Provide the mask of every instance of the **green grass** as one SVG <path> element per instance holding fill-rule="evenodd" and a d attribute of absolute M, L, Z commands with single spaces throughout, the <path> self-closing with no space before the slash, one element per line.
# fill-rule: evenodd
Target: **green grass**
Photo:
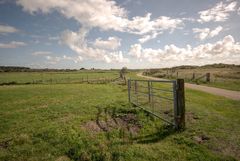
<path fill-rule="evenodd" d="M 236 91 L 240 91 L 240 80 L 232 80 L 234 81 L 228 80 L 224 80 L 220 82 L 212 82 L 204 84 L 204 85 L 214 87 L 225 89 Z"/>
<path fill-rule="evenodd" d="M 127 87 L 113 84 L 64 84 L 40 85 L 34 85 L 0 86 L 0 160 L 90 160 L 119 160 L 126 161 L 137 160 L 141 161 L 152 160 L 161 160 L 165 161 L 180 160 L 240 160 L 240 111 L 239 109 L 240 101 L 234 101 L 197 91 L 186 89 L 186 121 L 187 127 L 185 131 L 179 132 L 175 132 L 161 121 L 146 114 L 137 108 L 129 106 L 127 98 Z M 91 122 L 95 122 L 99 115 L 102 122 L 113 113 L 116 115 L 123 115 L 131 112 L 135 113 L 141 126 L 140 131 L 134 135 L 125 129 L 119 128 L 108 131 L 92 131 L 85 127 L 86 123 Z M 203 135 L 208 136 L 209 139 L 200 144 L 193 138 Z M 128 74 L 133 78 L 135 74 Z M 193 115 L 198 118 L 193 120 Z"/>

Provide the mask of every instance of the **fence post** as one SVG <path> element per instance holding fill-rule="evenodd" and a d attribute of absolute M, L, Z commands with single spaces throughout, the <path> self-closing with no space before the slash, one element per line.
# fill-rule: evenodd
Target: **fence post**
<path fill-rule="evenodd" d="M 148 98 L 150 104 L 151 102 L 151 92 L 150 85 L 150 81 L 148 79 Z"/>
<path fill-rule="evenodd" d="M 206 82 L 210 82 L 210 73 L 206 73 Z"/>
<path fill-rule="evenodd" d="M 195 73 L 193 73 L 192 78 L 192 80 L 195 80 Z"/>
<path fill-rule="evenodd" d="M 175 90 L 176 94 L 175 101 L 175 111 L 174 109 L 175 115 L 175 128 L 179 130 L 180 129 L 184 129 L 185 127 L 185 102 L 184 85 L 184 79 L 177 79 L 177 82 Z"/>
<path fill-rule="evenodd" d="M 129 104 L 131 101 L 131 92 L 130 94 L 131 90 L 131 80 L 129 78 L 128 83 L 128 96 Z"/>
<path fill-rule="evenodd" d="M 135 79 L 135 85 L 134 83 L 135 89 L 136 101 L 137 105 L 138 103 L 138 94 L 137 89 L 138 91 L 137 81 Z"/>
<path fill-rule="evenodd" d="M 135 79 L 134 84 L 134 91 L 136 95 L 137 93 L 137 83 Z"/>
<path fill-rule="evenodd" d="M 153 87 L 153 81 L 151 81 L 150 84 L 150 89 L 151 103 L 151 107 L 153 112 L 155 112 L 154 105 L 154 100 Z"/>

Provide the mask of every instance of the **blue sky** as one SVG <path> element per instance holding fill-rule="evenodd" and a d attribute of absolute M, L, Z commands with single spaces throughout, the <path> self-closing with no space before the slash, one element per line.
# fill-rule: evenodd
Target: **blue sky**
<path fill-rule="evenodd" d="M 227 0 L 223 1 L 215 0 L 172 0 L 118 0 L 114 1 L 110 0 L 26 0 L 0 0 L 0 65 L 22 66 L 26 66 L 34 68 L 79 68 L 83 67 L 88 68 L 119 68 L 126 66 L 129 68 L 145 68 L 168 67 L 179 65 L 199 65 L 215 63 L 230 63 L 239 64 L 240 60 L 240 1 L 236 0 Z"/>

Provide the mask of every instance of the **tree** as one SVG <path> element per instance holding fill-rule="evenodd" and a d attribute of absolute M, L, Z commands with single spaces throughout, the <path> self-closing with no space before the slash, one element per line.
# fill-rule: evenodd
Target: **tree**
<path fill-rule="evenodd" d="M 125 75 L 127 72 L 127 67 L 123 67 L 120 71 L 120 78 L 124 80 L 125 82 L 126 85 L 126 79 Z"/>

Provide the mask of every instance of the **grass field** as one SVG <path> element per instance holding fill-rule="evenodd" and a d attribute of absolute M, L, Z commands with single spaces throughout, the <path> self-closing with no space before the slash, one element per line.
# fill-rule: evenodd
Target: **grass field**
<path fill-rule="evenodd" d="M 127 87 L 113 83 L 105 84 L 82 84 L 70 83 L 68 84 L 45 84 L 0 86 L 0 160 L 24 160 L 55 160 L 59 161 L 68 160 L 114 160 L 129 161 L 136 160 L 140 161 L 153 160 L 161 160 L 165 161 L 180 160 L 240 160 L 240 101 L 234 101 L 197 91 L 186 89 L 186 130 L 181 132 L 175 132 L 163 122 L 145 113 L 139 109 L 129 105 L 127 97 Z M 96 77 L 118 76 L 116 72 L 111 74 L 107 73 L 101 73 Z M 9 77 L 15 77 L 17 81 L 24 77 L 9 75 Z M 32 79 L 32 76 L 26 73 L 25 78 Z M 136 77 L 134 73 L 128 73 L 131 78 Z M 1 76 L 1 80 L 6 79 L 6 81 L 8 76 Z"/>
<path fill-rule="evenodd" d="M 203 85 L 216 87 L 226 89 L 240 91 L 240 67 L 238 66 L 224 65 L 226 66 L 219 64 L 221 65 L 212 65 L 200 67 L 194 67 L 184 68 L 178 67 L 167 69 L 156 69 L 150 70 L 149 75 L 156 77 L 171 79 L 182 78 L 187 82 L 195 83 Z M 207 73 L 210 73 L 210 82 L 206 82 L 206 77 L 203 76 Z M 195 74 L 195 78 L 196 79 L 192 80 L 193 76 L 193 72 Z"/>
<path fill-rule="evenodd" d="M 63 72 L 12 72 L 0 73 L 0 84 L 4 83 L 15 82 L 15 84 L 24 84 L 22 83 L 29 84 L 37 84 L 41 83 L 45 84 L 56 83 L 77 83 L 83 81 L 81 80 L 101 79 L 99 78 L 106 79 L 113 79 L 119 77 L 119 72 L 115 71 L 111 71 L 97 70 L 93 71 L 89 70 L 87 71 L 83 71 Z"/>

